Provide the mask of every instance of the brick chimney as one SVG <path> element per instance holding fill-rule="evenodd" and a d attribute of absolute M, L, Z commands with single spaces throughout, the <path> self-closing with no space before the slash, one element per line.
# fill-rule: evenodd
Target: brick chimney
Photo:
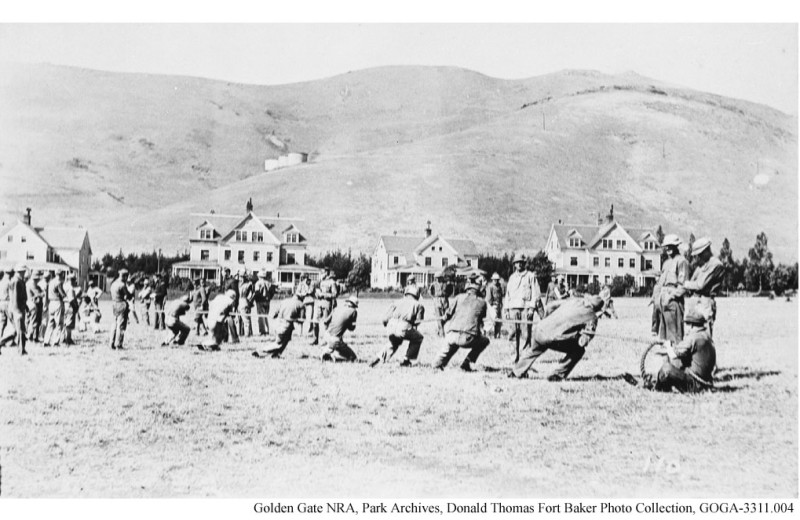
<path fill-rule="evenodd" d="M 26 225 L 30 226 L 31 224 L 31 208 L 26 208 L 26 213 L 23 217 L 23 221 Z"/>
<path fill-rule="evenodd" d="M 431 222 L 429 219 L 427 222 L 427 226 L 425 229 L 426 237 L 430 237 L 432 233 L 431 226 Z"/>

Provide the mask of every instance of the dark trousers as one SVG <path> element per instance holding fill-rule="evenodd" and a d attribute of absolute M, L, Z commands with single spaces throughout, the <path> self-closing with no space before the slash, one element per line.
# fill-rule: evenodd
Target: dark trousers
<path fill-rule="evenodd" d="M 567 377 L 585 353 L 585 349 L 580 346 L 577 339 L 558 342 L 540 343 L 534 339 L 533 344 L 522 351 L 519 361 L 515 365 L 513 369 L 513 373 L 515 377 L 523 377 L 526 372 L 530 369 L 532 365 L 542 354 L 548 350 L 554 350 L 566 354 L 552 374 L 551 377 L 563 379 Z"/>
<path fill-rule="evenodd" d="M 707 387 L 698 382 L 694 377 L 685 370 L 677 366 L 668 360 L 666 360 L 659 370 L 654 390 L 668 392 L 674 388 L 682 393 L 695 393 L 705 390 Z"/>
<path fill-rule="evenodd" d="M 164 310 L 164 299 L 156 299 L 154 305 L 154 329 L 166 329 Z"/>
<path fill-rule="evenodd" d="M 533 309 L 521 309 L 517 308 L 508 310 L 509 319 L 519 321 L 523 320 L 533 322 Z M 523 324 L 519 323 L 514 323 L 513 325 L 514 329 L 509 339 L 515 341 L 515 357 L 514 362 L 517 363 L 520 358 L 520 341 L 522 332 Z M 524 325 L 526 332 L 525 340 L 522 347 L 523 350 L 531 346 L 532 328 L 532 323 Z"/>
<path fill-rule="evenodd" d="M 167 328 L 174 334 L 170 341 L 175 341 L 179 345 L 184 345 L 185 342 L 190 332 L 190 327 L 185 324 L 180 320 L 176 319 L 169 319 L 170 323 Z"/>
<path fill-rule="evenodd" d="M 258 326 L 259 335 L 269 335 L 269 323 L 267 315 L 268 315 L 270 308 L 270 301 L 264 302 L 256 302 L 256 308 L 258 316 L 257 320 Z"/>
<path fill-rule="evenodd" d="M 42 304 L 37 304 L 32 308 L 28 309 L 26 325 L 27 337 L 28 340 L 38 342 L 39 340 L 39 333 L 41 325 L 42 313 Z"/>
<path fill-rule="evenodd" d="M 118 302 L 113 304 L 113 314 L 115 318 L 115 323 L 114 330 L 111 337 L 111 349 L 119 348 L 123 348 L 124 336 L 128 321 L 128 305 L 124 302 Z"/>
<path fill-rule="evenodd" d="M 684 303 L 682 299 L 680 300 L 672 300 L 665 306 L 661 306 L 660 313 L 659 338 L 663 340 L 668 340 L 674 345 L 682 341 L 684 334 L 683 315 L 684 317 Z"/>
<path fill-rule="evenodd" d="M 275 342 L 272 347 L 261 351 L 262 355 L 266 356 L 267 355 L 274 357 L 279 357 L 285 350 L 291 340 L 293 331 L 293 327 L 290 327 L 285 330 L 277 334 Z"/>
<path fill-rule="evenodd" d="M 487 337 L 481 335 L 477 335 L 460 332 L 448 332 L 445 337 L 446 345 L 439 354 L 434 364 L 434 369 L 442 369 L 446 366 L 457 351 L 462 348 L 470 350 L 461 366 L 466 369 L 473 363 L 475 363 L 480 355 L 485 349 L 489 345 L 490 341 Z"/>
<path fill-rule="evenodd" d="M 228 336 L 227 341 L 234 343 L 239 343 L 239 338 L 237 330 L 236 317 L 232 316 L 228 316 L 225 320 L 227 328 Z"/>
<path fill-rule="evenodd" d="M 423 337 L 417 330 L 412 328 L 406 331 L 402 334 L 397 333 L 389 335 L 389 345 L 380 356 L 381 361 L 385 363 L 393 356 L 406 339 L 409 343 L 404 360 L 412 361 L 417 359 L 420 350 Z"/>

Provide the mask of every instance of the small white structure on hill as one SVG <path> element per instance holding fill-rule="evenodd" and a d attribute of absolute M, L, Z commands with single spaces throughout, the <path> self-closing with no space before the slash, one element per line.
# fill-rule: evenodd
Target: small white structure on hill
<path fill-rule="evenodd" d="M 291 152 L 287 154 L 279 156 L 278 159 L 269 159 L 265 160 L 264 167 L 265 171 L 271 171 L 276 169 L 304 163 L 308 161 L 308 154 L 301 152 Z"/>
<path fill-rule="evenodd" d="M 0 269 L 13 265 L 23 265 L 28 269 L 35 271 L 67 271 L 76 273 L 81 287 L 85 287 L 88 282 L 92 253 L 87 230 L 83 228 L 57 227 L 33 227 L 31 223 L 31 211 L 28 207 L 26 214 L 14 225 L 0 232 Z"/>

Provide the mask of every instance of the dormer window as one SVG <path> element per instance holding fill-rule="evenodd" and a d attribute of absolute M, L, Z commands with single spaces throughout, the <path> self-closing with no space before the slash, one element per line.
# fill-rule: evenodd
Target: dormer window
<path fill-rule="evenodd" d="M 574 237 L 569 239 L 569 247 L 575 248 L 579 248 L 581 244 L 581 242 L 580 238 Z"/>
<path fill-rule="evenodd" d="M 201 229 L 200 232 L 200 239 L 209 240 L 213 239 L 213 229 Z"/>
<path fill-rule="evenodd" d="M 299 235 L 296 233 L 287 233 L 286 236 L 286 243 L 292 244 L 300 242 L 299 241 Z"/>

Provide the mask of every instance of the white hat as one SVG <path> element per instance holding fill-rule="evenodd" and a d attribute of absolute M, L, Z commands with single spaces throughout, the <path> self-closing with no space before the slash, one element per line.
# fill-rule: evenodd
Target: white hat
<path fill-rule="evenodd" d="M 351 304 L 353 307 L 357 308 L 359 303 L 358 298 L 357 296 L 353 295 L 346 299 L 346 302 Z"/>
<path fill-rule="evenodd" d="M 662 242 L 662 246 L 666 247 L 667 246 L 673 246 L 677 247 L 682 243 L 681 239 L 675 234 L 669 234 L 664 237 Z"/>
<path fill-rule="evenodd" d="M 232 299 L 235 299 L 237 295 L 236 296 L 236 291 L 235 291 L 232 289 L 228 289 L 225 293 L 225 295 Z"/>

